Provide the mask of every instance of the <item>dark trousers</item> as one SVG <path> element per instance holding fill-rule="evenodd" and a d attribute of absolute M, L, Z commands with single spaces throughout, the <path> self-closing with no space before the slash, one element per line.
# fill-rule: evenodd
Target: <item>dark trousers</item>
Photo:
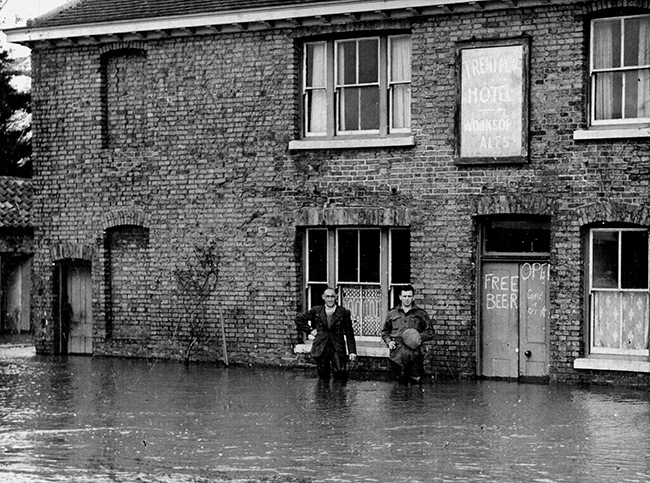
<path fill-rule="evenodd" d="M 390 355 L 391 361 L 391 367 L 393 372 L 400 382 L 408 383 L 409 382 L 420 382 L 423 375 L 423 356 L 421 349 L 413 350 L 407 348 L 398 340 L 396 349 L 392 351 Z"/>
<path fill-rule="evenodd" d="M 347 357 L 341 357 L 335 350 L 332 344 L 328 343 L 320 356 L 315 357 L 318 375 L 321 378 L 329 378 L 333 372 L 334 377 L 343 379 L 347 377 Z"/>

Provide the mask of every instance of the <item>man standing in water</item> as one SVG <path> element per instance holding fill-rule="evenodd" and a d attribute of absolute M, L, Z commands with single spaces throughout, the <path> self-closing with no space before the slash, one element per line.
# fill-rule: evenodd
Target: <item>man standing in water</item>
<path fill-rule="evenodd" d="M 391 309 L 386 318 L 382 331 L 382 339 L 389 349 L 389 353 L 392 369 L 400 381 L 405 383 L 412 382 L 420 383 L 423 376 L 423 356 L 421 343 L 433 338 L 434 334 L 429 315 L 426 311 L 416 306 L 413 301 L 414 293 L 414 288 L 410 285 L 401 288 L 399 296 L 401 303 L 398 307 Z"/>
<path fill-rule="evenodd" d="M 332 371 L 335 378 L 345 379 L 347 375 L 347 362 L 349 353 L 349 360 L 353 362 L 356 360 L 356 344 L 349 310 L 337 305 L 335 289 L 327 288 L 323 294 L 324 305 L 315 306 L 308 311 L 296 316 L 295 323 L 299 332 L 307 333 L 314 338 L 310 355 L 316 360 L 318 375 L 322 378 L 329 378 Z"/>

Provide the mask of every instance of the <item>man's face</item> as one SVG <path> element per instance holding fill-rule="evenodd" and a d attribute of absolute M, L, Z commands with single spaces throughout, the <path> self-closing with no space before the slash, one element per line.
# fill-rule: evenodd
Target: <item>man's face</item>
<path fill-rule="evenodd" d="M 331 308 L 331 307 L 335 306 L 336 302 L 336 295 L 334 291 L 332 290 L 326 290 L 323 294 L 323 299 L 325 303 L 326 306 Z"/>
<path fill-rule="evenodd" d="M 406 290 L 402 291 L 399 297 L 402 304 L 402 306 L 407 308 L 412 306 L 413 300 L 413 292 L 409 290 Z"/>

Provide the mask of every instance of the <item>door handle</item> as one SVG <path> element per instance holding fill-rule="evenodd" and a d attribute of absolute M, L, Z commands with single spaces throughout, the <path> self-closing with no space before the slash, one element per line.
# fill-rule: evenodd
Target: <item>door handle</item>
<path fill-rule="evenodd" d="M 531 357 L 532 354 L 530 350 L 526 350 L 524 353 L 525 356 L 527 357 Z"/>

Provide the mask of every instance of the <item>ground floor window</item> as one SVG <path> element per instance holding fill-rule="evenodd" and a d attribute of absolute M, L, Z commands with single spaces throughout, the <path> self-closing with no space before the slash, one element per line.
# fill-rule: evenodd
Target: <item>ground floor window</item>
<path fill-rule="evenodd" d="M 589 300 L 590 322 L 590 352 L 594 354 L 648 355 L 648 337 L 650 300 L 648 278 L 648 230 L 644 228 L 600 228 L 589 231 Z"/>
<path fill-rule="evenodd" d="M 397 287 L 410 283 L 410 233 L 408 229 L 400 228 L 368 227 L 360 228 L 311 228 L 306 230 L 305 247 L 306 300 L 309 307 L 322 304 L 322 292 L 329 286 L 338 288 L 339 304 L 351 310 L 355 334 L 359 336 L 379 336 L 387 309 L 394 305 L 397 298 Z"/>

